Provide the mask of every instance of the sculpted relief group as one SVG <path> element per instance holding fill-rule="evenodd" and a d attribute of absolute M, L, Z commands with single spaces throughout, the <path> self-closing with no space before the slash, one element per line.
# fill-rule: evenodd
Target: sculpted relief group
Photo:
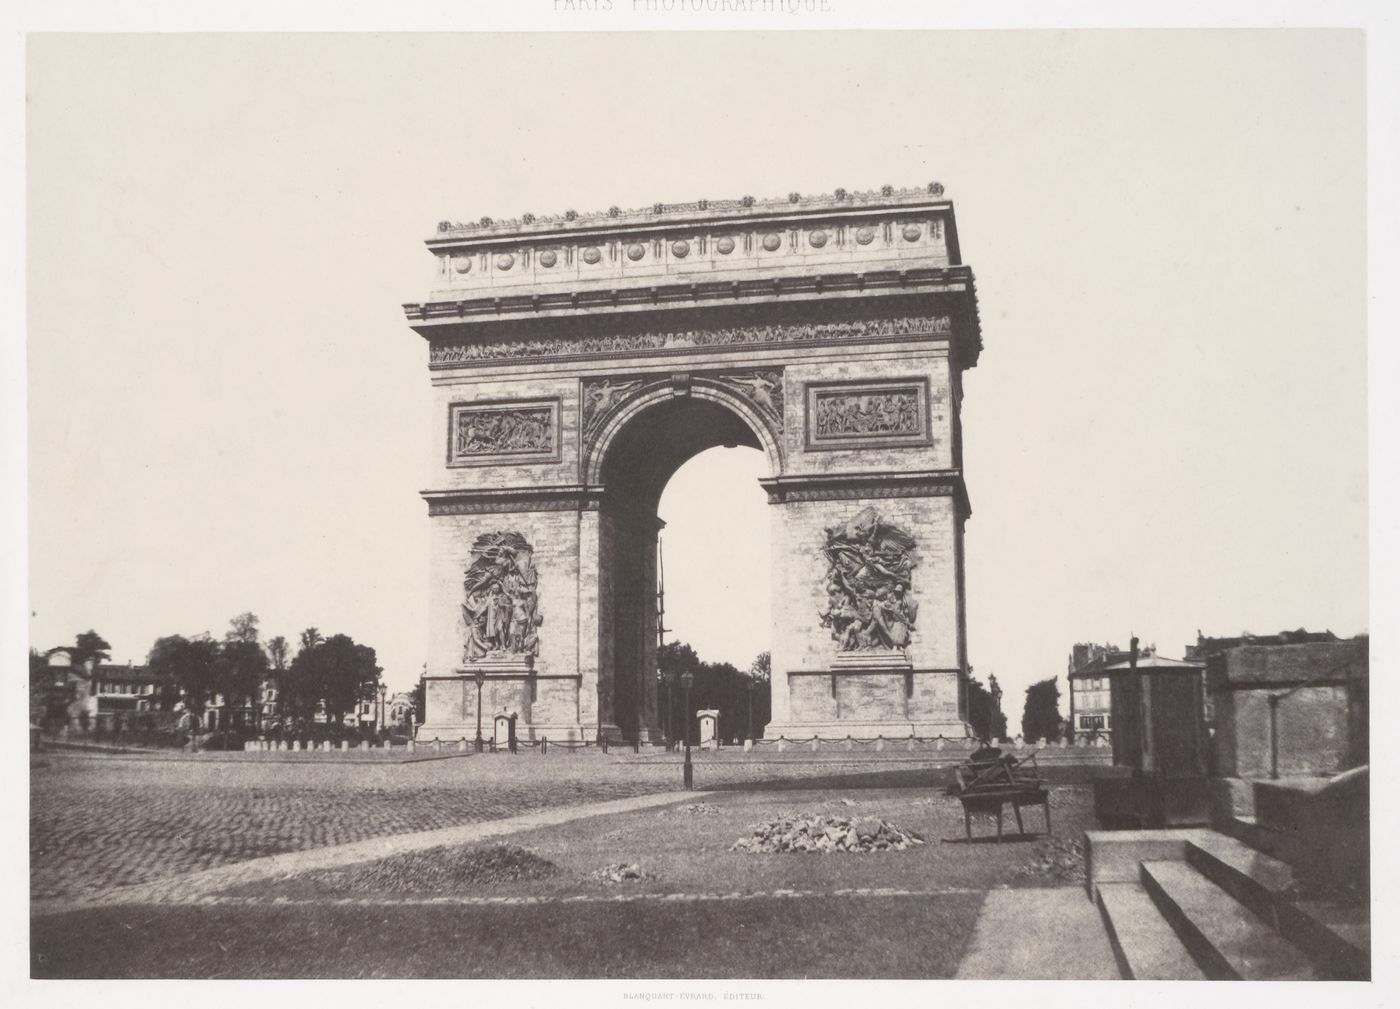
<path fill-rule="evenodd" d="M 916 565 L 913 536 L 893 524 L 885 522 L 873 507 L 866 507 L 852 520 L 827 528 L 823 553 L 829 565 L 826 586 L 829 603 L 827 610 L 819 615 L 822 625 L 831 628 L 831 635 L 842 651 L 883 648 L 903 650 L 909 645 L 919 606 L 908 593 L 910 573 Z"/>

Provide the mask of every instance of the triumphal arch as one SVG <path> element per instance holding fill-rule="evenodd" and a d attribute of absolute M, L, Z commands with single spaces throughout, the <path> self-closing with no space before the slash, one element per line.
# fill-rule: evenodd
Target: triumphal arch
<path fill-rule="evenodd" d="M 966 674 L 963 531 L 970 509 L 964 482 L 960 417 L 963 372 L 976 364 L 981 345 L 973 276 L 961 259 L 952 205 L 937 183 L 922 189 L 656 205 L 649 209 L 441 225 L 428 243 L 437 274 L 428 300 L 404 306 L 412 328 L 427 340 L 434 408 L 434 485 L 423 493 L 431 517 L 430 642 L 423 737 L 473 738 L 480 704 L 487 734 L 497 713 L 515 714 L 523 737 L 659 739 L 656 662 L 657 502 L 669 478 L 692 456 L 713 446 L 749 445 L 765 454 L 771 519 L 772 715 L 768 737 L 964 735 Z"/>

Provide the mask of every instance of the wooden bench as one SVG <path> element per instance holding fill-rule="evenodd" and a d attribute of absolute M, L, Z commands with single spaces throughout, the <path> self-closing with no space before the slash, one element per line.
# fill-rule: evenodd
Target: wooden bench
<path fill-rule="evenodd" d="M 1051 834 L 1049 789 L 1039 776 L 1035 755 L 1031 754 L 1025 761 L 1010 755 L 997 756 L 989 760 L 974 761 L 954 769 L 957 786 L 957 795 L 964 809 L 967 840 L 972 841 L 971 818 L 972 813 L 997 813 L 997 843 L 1002 841 L 1002 818 L 1004 806 L 1009 803 L 1013 806 L 1019 833 L 1024 833 L 1021 806 L 1042 806 L 1045 818 L 1045 834 Z"/>

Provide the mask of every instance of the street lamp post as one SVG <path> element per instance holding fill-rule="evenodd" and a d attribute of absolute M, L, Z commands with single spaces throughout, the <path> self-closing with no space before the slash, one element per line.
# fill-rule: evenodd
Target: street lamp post
<path fill-rule="evenodd" d="M 688 790 L 693 789 L 693 770 L 689 732 L 690 689 L 693 684 L 693 674 L 689 671 L 681 673 L 681 683 L 683 690 L 684 706 L 682 722 L 684 734 L 684 753 L 683 776 L 684 788 Z"/>
<path fill-rule="evenodd" d="M 663 690 L 664 704 L 662 722 L 663 735 L 668 742 L 673 738 L 672 724 L 672 710 L 670 677 L 666 675 L 665 671 L 658 669 L 658 676 Z"/>
<path fill-rule="evenodd" d="M 747 684 L 748 706 L 748 726 L 747 737 L 751 742 L 754 738 L 753 725 L 753 697 L 755 686 L 755 681 L 750 677 Z"/>
<path fill-rule="evenodd" d="M 376 720 L 376 729 L 383 733 L 385 726 L 386 706 L 385 702 L 387 685 L 381 682 L 378 686 L 378 695 L 379 707 L 378 716 Z"/>
<path fill-rule="evenodd" d="M 483 752 L 484 742 L 482 734 L 482 690 L 485 677 L 484 670 L 477 668 L 474 673 L 477 689 L 476 722 L 475 750 L 478 754 Z"/>

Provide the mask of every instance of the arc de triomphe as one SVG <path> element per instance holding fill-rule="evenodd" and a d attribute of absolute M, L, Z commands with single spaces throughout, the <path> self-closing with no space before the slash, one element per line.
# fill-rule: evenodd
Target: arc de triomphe
<path fill-rule="evenodd" d="M 486 735 L 497 713 L 514 713 L 522 737 L 658 739 L 655 590 L 658 499 L 669 478 L 691 456 L 717 445 L 748 445 L 764 453 L 770 475 L 761 481 L 771 505 L 773 737 L 964 735 L 966 673 L 963 528 L 970 511 L 963 476 L 960 412 L 963 370 L 977 364 L 981 341 L 972 273 L 961 261 L 952 205 L 934 183 L 927 188 L 764 201 L 749 198 L 464 225 L 443 223 L 427 244 L 437 263 L 428 300 L 404 306 L 413 329 L 427 340 L 434 409 L 435 486 L 424 492 L 430 515 L 430 642 L 423 738 L 473 738 L 480 695 Z"/>

